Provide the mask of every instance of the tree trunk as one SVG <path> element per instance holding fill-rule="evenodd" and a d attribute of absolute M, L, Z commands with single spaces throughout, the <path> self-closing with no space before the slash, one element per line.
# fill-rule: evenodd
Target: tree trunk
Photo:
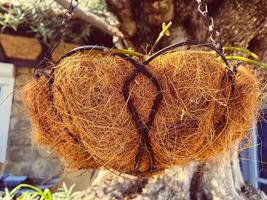
<path fill-rule="evenodd" d="M 150 179 L 141 178 L 137 179 L 122 176 L 118 176 L 106 171 L 101 171 L 87 193 L 93 199 L 190 199 L 194 200 L 217 199 L 256 199 L 267 199 L 264 193 L 245 185 L 241 174 L 237 152 L 231 152 L 219 157 L 205 163 L 192 163 L 185 167 L 178 167 L 168 170 L 163 174 Z M 124 34 L 128 36 L 128 39 L 138 51 L 147 51 L 147 45 L 153 44 L 161 30 L 161 23 L 172 20 L 171 36 L 164 39 L 157 48 L 160 48 L 169 44 L 189 39 L 208 40 L 208 29 L 203 18 L 197 10 L 197 1 L 179 0 L 106 0 L 109 10 L 119 17 L 121 24 L 121 29 Z M 263 0 L 207 0 L 209 13 L 213 16 L 215 22 L 215 26 L 219 29 L 223 45 L 233 45 L 248 48 L 258 54 L 263 61 L 267 61 L 267 1 Z"/>
<path fill-rule="evenodd" d="M 81 199 L 149 199 L 158 199 L 199 200 L 218 200 L 222 199 L 249 200 L 260 200 L 267 199 L 266 195 L 264 193 L 244 184 L 240 170 L 238 157 L 236 152 L 225 155 L 223 160 L 221 157 L 205 163 L 192 163 L 185 167 L 177 167 L 167 170 L 162 174 L 149 179 L 143 178 L 135 178 L 125 175 L 117 175 L 107 171 L 100 171 L 93 183 L 89 188 L 89 190 L 79 195 Z"/>

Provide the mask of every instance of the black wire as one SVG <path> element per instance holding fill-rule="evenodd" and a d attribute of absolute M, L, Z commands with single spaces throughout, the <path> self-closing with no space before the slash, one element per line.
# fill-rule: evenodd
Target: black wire
<path fill-rule="evenodd" d="M 59 59 L 57 63 L 58 63 L 65 58 L 70 56 L 78 52 L 82 52 L 90 50 L 104 51 L 108 51 L 111 49 L 106 47 L 94 45 L 86 45 L 84 46 L 77 47 L 71 50 L 66 53 Z"/>
<path fill-rule="evenodd" d="M 124 83 L 123 88 L 123 92 L 124 98 L 127 103 L 128 110 L 129 110 L 135 123 L 136 127 L 140 134 L 142 138 L 140 147 L 135 160 L 134 172 L 136 173 L 140 172 L 139 169 L 142 158 L 144 151 L 144 149 L 147 153 L 149 160 L 149 167 L 147 171 L 151 172 L 155 171 L 154 163 L 154 159 L 150 142 L 149 133 L 155 118 L 156 113 L 158 109 L 163 98 L 162 89 L 160 84 L 158 80 L 154 77 L 152 73 L 147 70 L 144 64 L 138 62 L 132 58 L 128 56 L 121 54 L 117 54 L 121 57 L 128 61 L 133 65 L 135 66 L 135 68 L 133 72 L 129 75 Z M 134 82 L 134 80 L 138 73 L 140 73 L 146 76 L 155 86 L 157 90 L 157 94 L 153 102 L 153 107 L 152 105 L 151 111 L 149 115 L 148 120 L 144 125 L 141 121 L 137 111 L 130 96 L 129 89 L 130 91 L 130 85 L 133 80 Z"/>
<path fill-rule="evenodd" d="M 237 72 L 237 68 L 241 65 L 245 63 L 243 62 L 239 62 L 237 63 L 233 66 L 233 70 L 235 74 Z"/>
<path fill-rule="evenodd" d="M 145 61 L 142 63 L 147 64 L 148 64 L 154 59 L 158 56 L 167 52 L 175 49 L 179 47 L 186 46 L 204 46 L 209 48 L 215 51 L 223 60 L 226 65 L 228 70 L 232 72 L 232 68 L 229 62 L 225 56 L 222 51 L 217 48 L 211 43 L 209 43 L 202 41 L 189 40 L 187 41 L 171 45 L 164 48 L 158 51 L 151 56 Z"/>

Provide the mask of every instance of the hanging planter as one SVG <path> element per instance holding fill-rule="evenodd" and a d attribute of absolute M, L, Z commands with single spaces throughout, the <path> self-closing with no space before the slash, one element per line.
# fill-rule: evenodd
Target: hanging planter
<path fill-rule="evenodd" d="M 157 52 L 152 54 L 154 47 L 164 35 L 168 35 L 168 29 L 171 24 L 163 24 L 163 30 L 151 50 L 150 54 L 146 56 L 129 50 L 119 49 L 110 49 L 98 46 L 84 46 L 76 48 L 62 56 L 59 62 L 45 70 L 37 71 L 36 78 L 25 87 L 23 93 L 25 106 L 29 114 L 33 130 L 33 138 L 36 143 L 50 148 L 61 157 L 67 167 L 74 169 L 94 169 L 103 168 L 133 175 L 142 176 L 150 176 L 163 170 L 178 165 L 183 166 L 192 161 L 206 161 L 225 151 L 229 150 L 246 135 L 251 125 L 252 119 L 259 106 L 259 84 L 257 79 L 251 71 L 243 67 L 238 63 L 232 66 L 229 61 L 237 58 L 225 56 L 219 42 L 219 33 L 214 27 L 213 19 L 208 15 L 207 6 L 198 0 L 200 13 L 208 20 L 212 43 L 193 41 L 188 41 L 166 47 Z M 179 51 L 177 48 L 183 46 L 197 46 L 197 49 Z M 75 7 L 71 6 L 68 12 L 70 16 Z M 201 47 L 209 48 L 213 51 L 205 50 Z"/>
<path fill-rule="evenodd" d="M 258 82 L 252 72 L 243 67 L 239 67 L 237 72 L 233 74 L 220 56 L 214 52 L 194 50 L 165 52 L 172 49 L 168 48 L 153 55 L 144 61 L 142 57 L 137 60 L 123 54 L 117 54 L 105 48 L 99 47 L 85 47 L 76 49 L 63 56 L 60 62 L 52 68 L 51 74 L 35 79 L 24 88 L 24 102 L 29 113 L 33 129 L 35 142 L 49 147 L 61 156 L 69 167 L 77 169 L 94 168 L 101 168 L 112 169 L 124 173 L 148 176 L 173 166 L 187 164 L 191 161 L 202 161 L 212 158 L 222 152 L 231 149 L 233 145 L 246 135 L 258 106 L 258 97 L 259 93 Z"/>

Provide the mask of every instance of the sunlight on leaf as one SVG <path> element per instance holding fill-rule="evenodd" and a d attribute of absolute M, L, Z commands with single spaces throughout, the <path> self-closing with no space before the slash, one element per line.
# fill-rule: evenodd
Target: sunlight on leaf
<path fill-rule="evenodd" d="M 257 66 L 266 71 L 267 71 L 267 64 L 259 62 L 260 61 L 253 60 L 245 57 L 239 56 L 226 56 L 226 59 L 230 60 L 234 60 L 243 62 L 249 64 Z"/>
<path fill-rule="evenodd" d="M 228 50 L 236 51 L 241 52 L 253 57 L 253 58 L 258 59 L 258 55 L 257 55 L 249 50 L 244 48 L 238 47 L 226 46 L 222 48 L 224 49 L 223 50 L 227 51 Z"/>

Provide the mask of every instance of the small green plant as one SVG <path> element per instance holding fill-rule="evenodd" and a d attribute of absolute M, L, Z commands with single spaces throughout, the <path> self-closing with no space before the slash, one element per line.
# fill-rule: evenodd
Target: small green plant
<path fill-rule="evenodd" d="M 88 1 L 81 1 L 81 5 L 82 3 L 83 7 L 88 8 L 93 11 L 95 12 L 95 11 L 104 13 L 105 12 L 107 11 L 107 7 L 106 2 L 105 0 L 88 0 L 90 1 L 86 0 Z"/>
<path fill-rule="evenodd" d="M 26 1 L 21 1 L 24 3 L 13 5 L 11 3 L 10 7 L 6 8 L 0 2 L 0 27 L 2 31 L 7 28 L 12 28 L 15 32 L 20 27 L 29 32 L 35 33 L 37 38 L 43 41 L 47 45 L 51 44 L 51 40 L 56 33 L 63 30 L 59 30 L 59 27 L 62 27 L 63 16 L 62 7 L 53 0 L 28 0 Z M 65 32 L 61 40 L 79 44 L 85 42 L 89 36 L 91 32 L 91 28 L 89 24 L 85 22 L 77 20 L 71 20 L 67 25 Z M 99 13 L 101 9 L 104 10 L 105 6 L 100 0 L 88 0 L 86 1 L 82 1 L 81 4 L 86 5 L 88 2 L 89 10 L 91 5 L 93 10 L 97 8 Z"/>
<path fill-rule="evenodd" d="M 73 190 L 75 186 L 76 185 L 73 185 L 69 188 L 67 187 L 65 183 L 64 182 L 62 188 L 60 188 L 58 192 L 54 194 L 54 198 L 57 200 L 74 200 L 75 198 L 75 192 L 74 194 Z"/>
<path fill-rule="evenodd" d="M 35 186 L 27 184 L 21 184 L 16 187 L 12 190 L 10 191 L 7 189 L 5 189 L 5 192 L 0 193 L 0 200 L 11 200 L 15 198 L 19 200 L 74 200 L 76 195 L 73 191 L 75 185 L 73 185 L 69 188 L 67 187 L 65 183 L 63 183 L 62 188 L 60 188 L 57 192 L 53 194 L 50 189 L 48 189 L 42 190 Z M 28 189 L 28 191 L 24 192 L 19 196 L 16 196 L 17 193 L 21 188 Z"/>
<path fill-rule="evenodd" d="M 19 200 L 29 200 L 38 198 L 44 200 L 53 200 L 52 193 L 49 189 L 46 189 L 43 191 L 40 189 L 38 187 L 27 184 L 21 184 L 19 185 L 9 192 L 6 188 L 5 193 L 5 197 L 4 195 L 3 200 L 9 200 L 13 199 L 18 191 L 23 188 L 29 189 L 30 190 L 23 193 L 18 197 L 16 198 Z"/>
<path fill-rule="evenodd" d="M 23 20 L 25 16 L 20 9 L 18 9 L 15 7 L 13 8 L 6 11 L 8 12 L 4 13 L 0 13 L 0 25 L 2 26 L 1 29 L 3 30 L 7 27 L 9 27 L 13 29 L 15 31 L 17 31 L 18 25 L 23 22 Z"/>

